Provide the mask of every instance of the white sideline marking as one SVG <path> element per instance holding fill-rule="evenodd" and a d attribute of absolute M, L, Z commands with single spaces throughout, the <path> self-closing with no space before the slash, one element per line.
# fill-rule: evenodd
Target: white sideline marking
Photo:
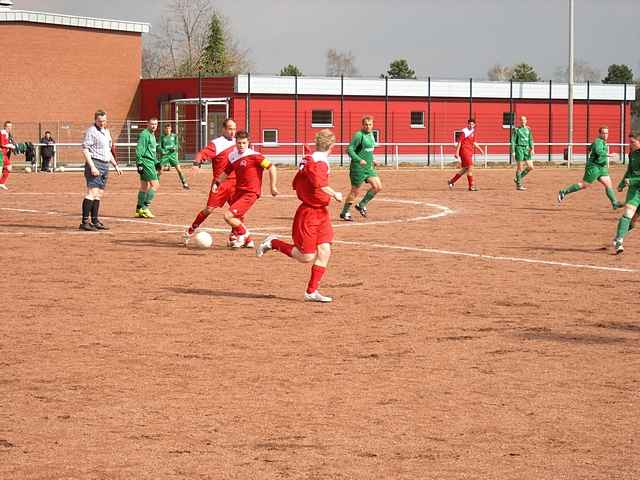
<path fill-rule="evenodd" d="M 635 273 L 640 271 L 636 269 L 583 264 L 526 258 L 483 254 L 436 249 L 375 243 L 333 240 L 337 244 L 382 249 L 465 257 L 486 260 L 534 264 L 550 266 L 627 273 Z M 410 200 L 379 199 L 381 201 L 425 205 L 441 209 L 441 212 L 428 216 L 386 221 L 361 223 L 352 222 L 333 225 L 346 227 L 376 224 L 408 223 L 409 222 L 443 217 L 455 212 L 445 206 Z M 182 229 L 177 231 L 169 230 L 163 230 L 153 233 L 181 233 L 189 225 L 181 225 L 164 223 L 138 219 L 129 219 L 113 217 L 104 217 L 111 221 Z M 77 235 L 87 235 L 87 232 L 44 232 L 40 233 L 32 232 L 0 232 L 0 235 L 58 235 L 62 234 Z M 47 212 L 28 209 L 21 209 L 4 207 L 0 210 L 44 214 L 73 216 L 62 212 L 51 211 Z M 202 227 L 199 229 L 217 233 L 227 233 L 229 229 L 211 228 Z M 252 233 L 267 230 L 290 230 L 290 227 L 278 227 L 273 229 L 261 228 L 252 228 Z M 117 232 L 119 234 L 132 234 L 135 232 Z M 257 233 L 254 236 L 266 236 L 265 234 Z M 112 235 L 116 232 L 103 232 Z"/>

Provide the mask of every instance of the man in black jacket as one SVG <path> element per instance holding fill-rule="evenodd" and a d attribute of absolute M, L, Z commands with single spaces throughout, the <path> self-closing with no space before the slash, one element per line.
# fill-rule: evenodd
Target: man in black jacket
<path fill-rule="evenodd" d="M 42 145 L 40 150 L 41 160 L 41 171 L 46 172 L 52 172 L 53 167 L 51 161 L 53 159 L 55 152 L 54 146 L 55 140 L 53 139 L 50 131 L 46 131 L 44 136 L 39 140 Z"/>

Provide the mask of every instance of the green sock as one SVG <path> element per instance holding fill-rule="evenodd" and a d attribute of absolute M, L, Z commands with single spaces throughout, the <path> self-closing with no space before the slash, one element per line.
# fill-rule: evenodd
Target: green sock
<path fill-rule="evenodd" d="M 527 167 L 521 172 L 520 176 L 520 180 L 522 180 L 530 171 L 531 170 Z"/>
<path fill-rule="evenodd" d="M 617 199 L 615 192 L 612 188 L 608 187 L 606 187 L 606 194 L 612 205 L 613 206 L 615 207 L 619 205 Z"/>
<path fill-rule="evenodd" d="M 370 189 L 359 203 L 360 207 L 366 207 L 369 202 L 375 197 L 376 193 L 376 192 L 371 189 Z"/>
<path fill-rule="evenodd" d="M 580 185 L 578 184 L 572 184 L 561 191 L 566 195 L 576 192 L 580 190 Z"/>
<path fill-rule="evenodd" d="M 515 176 L 516 183 L 519 184 L 521 183 L 521 178 L 522 172 L 517 170 Z"/>
<path fill-rule="evenodd" d="M 342 214 L 343 216 L 350 211 L 351 207 L 352 207 L 352 203 L 345 203 L 341 212 L 341 216 Z"/>
<path fill-rule="evenodd" d="M 623 239 L 628 232 L 630 227 L 631 219 L 623 215 L 620 219 L 618 223 L 617 230 L 616 239 Z"/>
<path fill-rule="evenodd" d="M 144 202 L 144 206 L 147 208 L 149 207 L 156 195 L 156 191 L 152 188 L 146 192 L 146 197 Z"/>
<path fill-rule="evenodd" d="M 136 208 L 137 210 L 143 208 L 146 196 L 146 192 L 139 191 L 138 193 L 137 206 Z"/>

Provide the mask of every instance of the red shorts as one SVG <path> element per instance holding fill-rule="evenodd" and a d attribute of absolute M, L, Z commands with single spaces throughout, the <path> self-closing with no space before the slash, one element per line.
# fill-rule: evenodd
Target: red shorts
<path fill-rule="evenodd" d="M 250 208 L 254 205 L 258 198 L 258 196 L 256 193 L 244 191 L 236 191 L 232 197 L 229 202 L 229 210 L 233 213 L 236 218 L 242 219 L 246 214 Z"/>
<path fill-rule="evenodd" d="M 324 243 L 331 243 L 333 239 L 333 230 L 331 222 L 331 218 L 327 208 L 314 208 L 303 204 L 298 207 L 294 217 L 292 229 L 292 237 L 295 245 L 301 253 L 306 254 L 315 253 L 318 245 Z"/>
<path fill-rule="evenodd" d="M 210 189 L 209 196 L 207 202 L 207 206 L 211 208 L 219 208 L 223 207 L 227 203 L 231 204 L 231 200 L 235 193 L 235 181 L 230 181 L 226 180 L 218 188 L 217 192 L 213 193 Z"/>
<path fill-rule="evenodd" d="M 468 167 L 473 166 L 473 152 L 464 151 L 460 151 L 461 167 L 464 168 Z"/>

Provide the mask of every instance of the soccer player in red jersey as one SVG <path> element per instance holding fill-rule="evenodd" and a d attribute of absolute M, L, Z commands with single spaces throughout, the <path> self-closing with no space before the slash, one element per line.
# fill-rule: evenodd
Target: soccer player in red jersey
<path fill-rule="evenodd" d="M 305 301 L 331 302 L 333 298 L 320 294 L 317 288 L 326 270 L 331 253 L 331 243 L 333 239 L 333 230 L 328 206 L 332 198 L 341 203 L 343 195 L 329 187 L 329 170 L 328 157 L 335 142 L 335 136 L 329 129 L 319 131 L 315 138 L 316 152 L 311 155 L 305 156 L 293 181 L 293 187 L 301 203 L 295 214 L 292 229 L 293 244 L 283 242 L 273 235 L 269 235 L 256 249 L 256 255 L 260 257 L 270 250 L 276 250 L 302 263 L 312 263 L 311 276 L 304 297 Z"/>
<path fill-rule="evenodd" d="M 228 164 L 228 155 L 237 148 L 235 138 L 237 128 L 234 120 L 229 118 L 224 121 L 222 135 L 212 140 L 209 145 L 200 151 L 196 156 L 193 169 L 199 173 L 202 163 L 207 161 L 211 161 L 213 174 L 211 188 L 209 192 L 207 203 L 204 209 L 199 212 L 189 228 L 185 232 L 184 239 L 186 245 L 199 227 L 213 211 L 216 208 L 220 208 L 230 201 L 235 192 L 236 179 L 233 173 L 213 192 L 213 182 L 217 177 L 221 176 Z M 248 237 L 246 246 L 251 248 L 254 246 L 251 239 Z"/>
<path fill-rule="evenodd" d="M 265 169 L 269 173 L 271 196 L 277 196 L 277 169 L 263 155 L 249 148 L 249 134 L 245 131 L 241 131 L 236 134 L 236 148 L 228 156 L 228 163 L 221 176 L 215 177 L 212 189 L 213 194 L 218 192 L 228 177 L 235 173 L 236 179 L 235 193 L 229 200 L 229 209 L 224 215 L 225 222 L 232 227 L 232 233 L 235 237 L 229 245 L 233 248 L 240 248 L 246 245 L 250 235 L 244 224 L 244 217 L 260 196 L 262 188 L 262 176 Z"/>
<path fill-rule="evenodd" d="M 6 182 L 12 169 L 11 164 L 11 155 L 15 149 L 15 145 L 13 144 L 12 131 L 12 123 L 9 121 L 5 121 L 3 130 L 0 130 L 0 146 L 3 155 L 4 161 L 2 165 L 2 173 L 0 177 L 0 189 L 7 190 Z"/>
<path fill-rule="evenodd" d="M 455 158 L 461 160 L 461 170 L 453 177 L 448 181 L 448 185 L 451 190 L 454 186 L 455 182 L 466 173 L 468 182 L 468 191 L 477 191 L 474 181 L 473 172 L 473 151 L 474 147 L 478 149 L 482 155 L 484 152 L 475 140 L 475 129 L 476 123 L 474 118 L 469 118 L 467 127 L 462 130 L 456 149 Z"/>

